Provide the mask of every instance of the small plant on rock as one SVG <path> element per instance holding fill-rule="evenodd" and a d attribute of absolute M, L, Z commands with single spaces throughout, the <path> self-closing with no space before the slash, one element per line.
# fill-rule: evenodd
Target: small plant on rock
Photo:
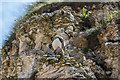
<path fill-rule="evenodd" d="M 83 26 L 85 26 L 87 28 L 91 28 L 91 24 L 89 19 L 90 17 L 90 15 L 88 11 L 87 13 L 84 7 L 83 10 L 83 14 L 81 14 L 82 16 Z"/>
<path fill-rule="evenodd" d="M 87 12 L 86 13 L 85 8 L 83 8 L 83 13 L 82 17 L 85 18 L 89 18 L 89 12 Z"/>

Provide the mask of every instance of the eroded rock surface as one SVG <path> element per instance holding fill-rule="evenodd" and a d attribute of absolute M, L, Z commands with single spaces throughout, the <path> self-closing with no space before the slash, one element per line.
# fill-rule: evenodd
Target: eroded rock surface
<path fill-rule="evenodd" d="M 110 11 L 111 7 L 108 6 L 110 5 L 105 5 L 99 4 L 96 9 L 95 6 L 97 5 L 93 5 L 91 9 L 90 6 L 86 7 L 86 11 L 90 12 L 90 17 L 86 18 L 85 17 L 82 12 L 82 10 L 83 10 L 81 6 L 76 9 L 78 10 L 74 10 L 72 6 L 65 6 L 59 9 L 49 13 L 44 13 L 28 17 L 26 17 L 23 21 L 23 23 L 18 25 L 18 29 L 16 31 L 16 39 L 12 41 L 12 47 L 6 46 L 5 45 L 2 49 L 2 77 L 3 79 L 10 78 L 16 79 L 17 78 L 29 78 L 34 80 L 36 79 L 40 79 L 44 78 L 47 79 L 49 78 L 58 80 L 61 79 L 71 79 L 75 78 L 80 79 L 87 79 L 98 80 L 102 78 L 109 79 L 111 78 L 120 79 L 120 67 L 119 63 L 120 39 L 120 35 L 119 24 L 115 24 L 114 21 L 119 19 L 116 18 L 116 16 L 113 20 L 103 23 L 103 20 L 106 19 L 106 15 L 108 15 L 108 13 L 103 13 L 103 11 Z M 52 42 L 57 38 L 61 38 L 61 46 L 63 47 L 58 47 L 55 51 L 53 48 Z M 101 6 L 105 8 L 103 8 L 99 7 Z"/>

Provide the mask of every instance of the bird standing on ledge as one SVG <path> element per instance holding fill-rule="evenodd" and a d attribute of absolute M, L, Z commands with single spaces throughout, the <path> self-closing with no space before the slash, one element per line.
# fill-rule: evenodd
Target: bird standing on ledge
<path fill-rule="evenodd" d="M 64 51 L 63 48 L 70 42 L 67 40 L 68 38 L 67 34 L 63 33 L 65 34 L 61 34 L 54 36 L 57 37 L 52 43 L 52 46 L 55 52 L 58 48 L 61 48 L 64 55 Z"/>

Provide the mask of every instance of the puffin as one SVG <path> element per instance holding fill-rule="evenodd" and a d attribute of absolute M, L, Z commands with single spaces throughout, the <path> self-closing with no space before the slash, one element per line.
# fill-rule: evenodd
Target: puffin
<path fill-rule="evenodd" d="M 57 38 L 52 42 L 52 46 L 54 50 L 54 52 L 59 48 L 61 48 L 64 55 L 64 50 L 63 50 L 65 46 L 69 43 L 68 39 L 68 35 L 64 33 L 64 35 L 62 32 L 61 34 L 54 36 Z"/>

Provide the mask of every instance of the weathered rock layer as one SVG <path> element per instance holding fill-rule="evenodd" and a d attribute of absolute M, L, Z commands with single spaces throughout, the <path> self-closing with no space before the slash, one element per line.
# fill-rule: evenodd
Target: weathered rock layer
<path fill-rule="evenodd" d="M 58 80 L 61 79 L 75 79 L 73 78 L 82 79 L 92 79 L 94 80 L 103 78 L 107 80 L 111 78 L 120 79 L 119 53 L 120 49 L 120 24 L 115 22 L 119 20 L 120 14 L 118 13 L 114 13 L 114 9 L 116 9 L 116 7 L 114 7 L 110 4 L 104 4 L 100 3 L 97 5 L 91 4 L 93 5 L 84 6 L 86 7 L 77 5 L 75 9 L 71 6 L 73 3 L 71 5 L 67 6 L 63 3 L 64 6 L 57 10 L 52 11 L 48 13 L 42 13 L 40 14 L 36 11 L 39 15 L 34 15 L 27 17 L 24 18 L 23 22 L 18 25 L 15 34 L 15 38 L 16 37 L 12 42 L 12 47 L 8 46 L 4 46 L 2 50 L 2 77 L 3 79 L 12 78 L 14 79 L 19 78 L 30 78 L 34 80 L 37 79 L 47 79 L 49 78 Z M 59 38 L 63 38 L 58 42 L 62 43 L 59 45 L 63 47 L 59 47 L 55 50 L 53 49 L 54 45 L 52 45 L 52 44 L 55 39 L 59 41 Z M 113 18 L 110 17 L 111 13 Z M 83 11 L 83 7 L 85 8 Z"/>

